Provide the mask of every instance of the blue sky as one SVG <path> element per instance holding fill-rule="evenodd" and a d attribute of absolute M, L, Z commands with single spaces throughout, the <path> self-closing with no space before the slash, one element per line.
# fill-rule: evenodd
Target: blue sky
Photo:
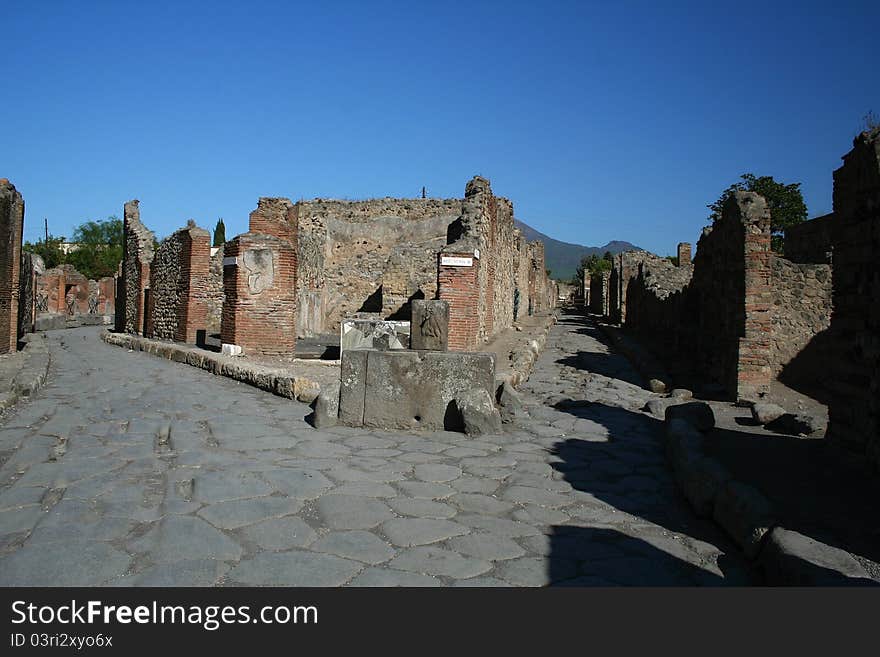
<path fill-rule="evenodd" d="M 517 217 L 557 239 L 595 246 L 620 238 L 662 254 L 672 253 L 678 241 L 696 241 L 708 213 L 705 207 L 744 172 L 773 176 L 784 183 L 800 182 L 812 217 L 831 210 L 831 176 L 869 109 L 880 116 L 878 2 L 793 3 L 535 2 L 65 2 L 4 0 L 3 86 L 0 92 L 0 177 L 8 177 L 26 197 L 26 239 L 39 239 L 46 216 L 52 233 L 68 235 L 81 221 L 121 214 L 124 201 L 138 197 L 144 222 L 161 238 L 191 219 L 210 229 L 222 215 L 229 237 L 243 231 L 259 196 L 359 198 L 418 195 L 424 184 L 432 197 L 461 197 L 466 181 L 476 173 L 490 178 L 495 193 L 512 199 Z"/>

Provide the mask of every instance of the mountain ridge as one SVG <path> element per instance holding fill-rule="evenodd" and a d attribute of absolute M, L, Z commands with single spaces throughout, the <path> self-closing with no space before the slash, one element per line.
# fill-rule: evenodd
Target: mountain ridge
<path fill-rule="evenodd" d="M 544 242 L 545 248 L 545 267 L 550 270 L 550 276 L 557 280 L 568 281 L 574 276 L 582 258 L 594 254 L 602 256 L 607 250 L 613 254 L 640 248 L 626 241 L 613 240 L 602 246 L 587 246 L 566 242 L 549 237 L 520 220 L 515 219 L 515 224 L 523 233 L 529 241 L 540 240 Z"/>

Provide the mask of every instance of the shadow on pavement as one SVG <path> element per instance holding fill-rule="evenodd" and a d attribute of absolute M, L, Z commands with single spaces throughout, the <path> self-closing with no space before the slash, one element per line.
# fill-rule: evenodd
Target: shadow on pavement
<path fill-rule="evenodd" d="M 603 525 L 602 515 L 584 520 L 593 527 L 555 526 L 549 559 L 551 576 L 560 579 L 571 570 L 572 561 L 585 562 L 580 571 L 590 576 L 585 583 L 649 586 L 713 586 L 750 585 L 758 582 L 738 551 L 714 524 L 696 517 L 675 488 L 671 475 L 662 458 L 662 422 L 642 414 L 599 403 L 571 400 L 558 403 L 555 408 L 602 425 L 608 432 L 608 442 L 596 442 L 575 438 L 562 440 L 554 445 L 553 452 L 560 460 L 551 464 L 577 490 L 588 493 L 602 504 L 647 521 L 631 535 Z M 720 574 L 685 559 L 696 553 L 685 546 L 685 542 L 695 545 L 693 539 L 702 544 L 708 561 L 711 552 L 719 552 L 717 564 Z M 620 472 L 608 465 L 612 454 Z M 714 551 L 707 544 L 718 547 Z"/>

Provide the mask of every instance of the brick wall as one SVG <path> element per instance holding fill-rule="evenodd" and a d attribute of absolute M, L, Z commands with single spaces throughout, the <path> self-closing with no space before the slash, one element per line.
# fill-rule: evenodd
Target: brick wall
<path fill-rule="evenodd" d="M 19 286 L 21 251 L 24 215 L 24 202 L 21 195 L 7 179 L 0 180 L 0 354 L 16 351 L 18 334 L 18 312 L 20 291 Z"/>
<path fill-rule="evenodd" d="M 681 266 L 689 265 L 692 259 L 691 252 L 691 243 L 683 242 L 677 245 L 677 253 L 678 265 Z"/>
<path fill-rule="evenodd" d="M 880 265 L 880 135 L 879 128 L 861 134 L 854 139 L 852 150 L 843 157 L 843 166 L 834 172 L 833 299 L 834 308 L 831 327 L 837 358 L 829 370 L 834 394 L 830 401 L 828 439 L 864 454 L 875 466 L 880 467 Z"/>
<path fill-rule="evenodd" d="M 74 315 L 88 314 L 90 310 L 89 301 L 91 292 L 90 281 L 70 264 L 64 264 L 57 267 L 45 270 L 36 280 L 37 295 L 44 295 L 47 309 L 45 312 L 68 315 L 67 296 L 72 293 L 74 301 Z"/>
<path fill-rule="evenodd" d="M 223 344 L 239 345 L 245 353 L 291 355 L 295 352 L 297 311 L 297 209 L 287 198 L 260 198 L 257 209 L 250 214 L 250 231 L 227 242 L 224 247 L 224 299 L 222 315 L 221 337 Z M 259 233 L 256 228 L 271 233 Z"/>
<path fill-rule="evenodd" d="M 449 226 L 446 246 L 442 249 L 438 267 L 438 298 L 451 301 L 450 349 L 456 349 L 458 344 L 466 344 L 475 349 L 498 333 L 512 326 L 515 306 L 518 317 L 529 313 L 547 310 L 552 307 L 551 293 L 545 269 L 543 243 L 526 243 L 521 234 L 515 227 L 513 205 L 508 199 L 494 196 L 488 180 L 477 175 L 467 183 L 459 217 Z M 470 258 L 474 261 L 472 271 L 465 273 L 444 269 L 443 257 Z M 464 332 L 459 338 L 454 333 L 459 330 Z M 461 324 L 456 323 L 456 316 L 461 317 Z"/>
<path fill-rule="evenodd" d="M 480 321 L 480 309 L 479 272 L 481 264 L 480 259 L 475 256 L 474 250 L 459 249 L 455 250 L 446 249 L 438 255 L 438 282 L 440 293 L 440 299 L 447 301 L 449 305 L 448 347 L 450 351 L 472 351 L 481 344 Z M 443 265 L 444 261 L 452 263 L 462 263 Z"/>

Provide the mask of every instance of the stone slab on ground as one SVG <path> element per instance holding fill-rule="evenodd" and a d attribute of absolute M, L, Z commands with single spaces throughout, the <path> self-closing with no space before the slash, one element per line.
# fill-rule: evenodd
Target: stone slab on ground
<path fill-rule="evenodd" d="M 340 421 L 349 426 L 360 426 L 389 429 L 459 430 L 462 424 L 454 408 L 456 397 L 465 392 L 481 389 L 491 396 L 494 391 L 494 355 L 485 353 L 392 351 L 363 350 L 343 353 L 343 362 L 340 396 Z"/>
<path fill-rule="evenodd" d="M 844 586 L 863 585 L 878 586 L 878 583 L 870 579 L 864 568 L 848 553 L 840 549 L 824 544 L 802 534 L 777 526 L 769 533 L 759 558 L 768 584 L 776 586 Z"/>

